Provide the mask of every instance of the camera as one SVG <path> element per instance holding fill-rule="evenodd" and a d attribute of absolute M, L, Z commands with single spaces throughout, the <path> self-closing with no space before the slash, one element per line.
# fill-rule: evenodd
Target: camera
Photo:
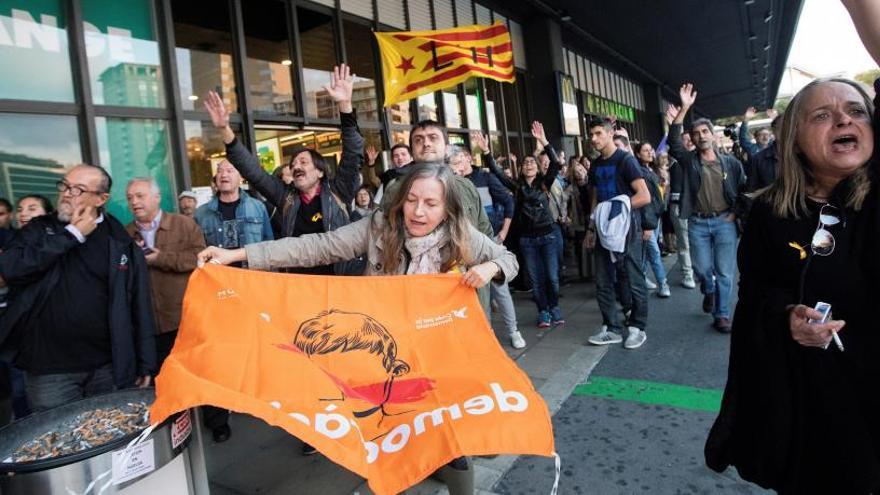
<path fill-rule="evenodd" d="M 723 130 L 723 134 L 727 137 L 733 139 L 735 139 L 737 135 L 737 131 L 736 124 L 728 124 Z"/>

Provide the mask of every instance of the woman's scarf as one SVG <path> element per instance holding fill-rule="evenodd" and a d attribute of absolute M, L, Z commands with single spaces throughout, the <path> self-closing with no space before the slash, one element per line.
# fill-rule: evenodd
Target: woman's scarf
<path fill-rule="evenodd" d="M 428 235 L 420 237 L 412 237 L 407 234 L 405 241 L 405 247 L 412 258 L 407 269 L 407 274 L 429 274 L 440 273 L 443 262 L 440 250 L 448 241 L 448 236 L 447 229 L 441 225 Z"/>

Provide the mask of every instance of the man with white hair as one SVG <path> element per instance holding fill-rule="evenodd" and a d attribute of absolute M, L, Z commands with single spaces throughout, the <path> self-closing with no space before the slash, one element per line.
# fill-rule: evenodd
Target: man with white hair
<path fill-rule="evenodd" d="M 119 221 L 103 210 L 110 196 L 112 181 L 108 173 L 99 166 L 82 164 L 71 168 L 57 184 L 59 194 L 57 214 L 34 218 L 5 247 L 0 257 L 0 274 L 16 295 L 0 323 L 0 349 L 5 357 L 13 356 L 16 366 L 25 371 L 27 397 L 33 411 L 42 411 L 86 397 L 134 386 L 148 387 L 157 368 L 155 353 L 155 328 L 151 306 L 146 263 L 143 254 Z"/>
<path fill-rule="evenodd" d="M 153 178 L 141 177 L 130 180 L 126 189 L 127 204 L 135 219 L 125 227 L 128 232 L 143 251 L 147 263 L 151 285 L 152 307 L 156 323 L 156 346 L 158 366 L 160 366 L 173 347 L 180 321 L 183 298 L 190 273 L 196 268 L 198 253 L 206 247 L 204 237 L 201 230 L 194 220 L 184 215 L 161 211 L 161 191 Z"/>

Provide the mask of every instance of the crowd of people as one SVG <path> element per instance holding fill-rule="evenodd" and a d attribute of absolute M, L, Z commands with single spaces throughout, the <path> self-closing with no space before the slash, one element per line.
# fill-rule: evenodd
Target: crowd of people
<path fill-rule="evenodd" d="M 589 154 L 567 158 L 553 146 L 540 121 L 531 124 L 534 152 L 524 157 L 496 154 L 483 134 L 470 133 L 470 149 L 451 145 L 445 129 L 433 120 L 414 124 L 407 143 L 396 143 L 389 151 L 390 162 L 379 173 L 381 152 L 363 140 L 351 100 L 353 75 L 341 64 L 325 89 L 341 114 L 342 155 L 334 171 L 328 159 L 309 147 L 291 152 L 289 164 L 270 174 L 233 132 L 225 106 L 216 92 L 207 94 L 205 106 L 226 147 L 226 158 L 216 166 L 211 199 L 200 206 L 196 194 L 185 190 L 178 198 L 178 213 L 162 210 L 160 188 L 152 177 L 130 179 L 125 195 L 133 220 L 125 226 L 105 210 L 113 180 L 104 168 L 86 164 L 71 167 L 57 184 L 58 202 L 36 194 L 0 202 L 0 358 L 0 424 L 84 397 L 129 387 L 148 387 L 175 343 L 189 274 L 204 262 L 311 275 L 401 275 L 456 272 L 477 292 L 486 315 L 497 311 L 512 349 L 525 348 L 524 320 L 542 329 L 565 325 L 559 291 L 573 280 L 594 281 L 602 326 L 585 340 L 592 345 L 620 344 L 634 350 L 646 344 L 651 292 L 661 299 L 672 295 L 663 256 L 674 255 L 684 289 L 701 289 L 703 311 L 712 316 L 712 328 L 734 336 L 723 407 L 706 446 L 707 464 L 718 471 L 734 464 L 745 478 L 786 493 L 845 487 L 848 494 L 880 490 L 880 431 L 871 419 L 878 403 L 876 394 L 862 392 L 876 385 L 878 339 L 871 320 L 880 214 L 875 157 L 876 126 L 875 107 L 864 87 L 846 79 L 818 80 L 801 90 L 782 116 L 769 111 L 771 127 L 748 132 L 756 109 L 746 109 L 738 133 L 740 154 L 724 149 L 710 119 L 693 117 L 683 129 L 698 94 L 692 83 L 680 87 L 680 104 L 667 109 L 668 132 L 659 143 L 632 140 L 624 127 L 608 117 L 588 121 Z M 880 5 L 844 0 L 869 51 L 880 61 Z M 440 471 L 452 494 L 473 493 L 473 465 L 461 457 Z M 203 416 L 217 443 L 230 438 L 228 411 L 206 407 Z M 536 312 L 529 316 L 515 313 L 511 290 L 530 292 Z M 830 302 L 835 312 L 827 322 L 811 307 L 818 301 Z M 739 250 L 740 283 L 735 319 L 732 306 Z M 845 336 L 846 352 L 827 348 L 838 332 Z"/>

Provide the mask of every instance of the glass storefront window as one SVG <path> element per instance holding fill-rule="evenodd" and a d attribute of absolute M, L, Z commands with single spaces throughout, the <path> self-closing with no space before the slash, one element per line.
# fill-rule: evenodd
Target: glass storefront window
<path fill-rule="evenodd" d="M 378 122 L 380 107 L 377 99 L 375 66 L 372 40 L 373 36 L 369 26 L 345 20 L 343 30 L 345 37 L 345 44 L 348 62 L 355 77 L 352 100 L 358 116 L 359 120 L 370 122 Z"/>
<path fill-rule="evenodd" d="M 308 117 L 331 120 L 339 119 L 336 104 L 322 87 L 330 84 L 332 71 L 337 62 L 333 24 L 332 16 L 301 8 L 297 8 L 297 17 L 303 66 L 303 81 L 305 105 L 305 112 Z"/>
<path fill-rule="evenodd" d="M 388 107 L 389 122 L 393 124 L 403 124 L 410 125 L 412 122 L 412 117 L 410 107 L 411 100 L 396 103 Z"/>
<path fill-rule="evenodd" d="M 501 86 L 505 103 L 504 110 L 508 132 L 514 132 L 520 128 L 520 117 L 518 101 L 516 84 L 503 83 Z"/>
<path fill-rule="evenodd" d="M 436 98 L 434 93 L 430 93 L 428 94 L 422 95 L 417 98 L 418 119 L 419 121 L 428 120 L 438 121 Z"/>
<path fill-rule="evenodd" d="M 316 150 L 324 157 L 331 169 L 335 171 L 341 157 L 342 146 L 341 133 L 337 130 L 316 130 L 294 129 L 287 130 L 269 129 L 262 129 L 258 127 L 255 132 L 257 153 L 264 170 L 271 173 L 279 166 L 289 164 L 293 157 L 293 153 L 305 147 Z"/>
<path fill-rule="evenodd" d="M 251 104 L 254 112 L 273 115 L 285 115 L 297 113 L 297 107 L 294 95 L 292 73 L 291 69 L 293 65 L 286 19 L 287 13 L 284 3 L 277 1 L 269 2 L 242 2 L 247 57 L 245 65 L 251 98 Z"/>
<path fill-rule="evenodd" d="M 84 23 L 85 40 L 93 102 L 99 105 L 108 105 L 142 107 L 165 107 L 165 98 L 162 80 L 163 76 L 156 34 L 154 13 L 151 0 L 128 0 L 123 10 L 116 0 L 81 0 Z"/>
<path fill-rule="evenodd" d="M 473 129 L 482 129 L 481 118 L 481 101 L 482 97 L 478 80 L 474 77 L 464 82 L 467 121 L 468 123 L 467 127 Z"/>
<path fill-rule="evenodd" d="M 113 182 L 110 199 L 107 206 L 108 211 L 123 223 L 131 222 L 132 216 L 127 207 L 125 192 L 127 182 L 134 177 L 152 177 L 159 185 L 162 198 L 161 206 L 164 211 L 176 211 L 176 192 L 172 170 L 167 127 L 166 122 L 161 120 L 110 118 L 100 117 L 95 119 L 101 164 L 111 175 Z"/>
<path fill-rule="evenodd" d="M 399 143 L 409 144 L 409 140 L 410 130 L 391 130 L 391 147 Z"/>
<path fill-rule="evenodd" d="M 209 122 L 185 120 L 184 125 L 187 153 L 190 171 L 190 179 L 193 187 L 210 187 L 218 163 L 225 158 L 226 154 L 221 132 Z M 232 128 L 238 135 L 238 128 Z"/>
<path fill-rule="evenodd" d="M 486 106 L 487 120 L 489 131 L 498 131 L 502 126 L 501 118 L 503 117 L 500 109 L 501 93 L 500 83 L 496 81 L 488 80 L 486 82 Z"/>
<path fill-rule="evenodd" d="M 235 76 L 232 56 L 233 50 L 228 6 L 226 2 L 194 2 L 190 0 L 171 0 L 173 25 L 176 47 L 175 51 L 181 101 L 183 110 L 202 110 L 201 101 L 209 90 L 214 90 L 220 95 L 229 111 L 234 113 L 238 111 Z M 204 16 L 206 7 L 210 7 L 211 16 Z"/>
<path fill-rule="evenodd" d="M 32 0 L 2 0 L 0 4 L 0 56 L 4 69 L 0 71 L 0 99 L 15 99 L 63 102 L 73 102 L 74 98 L 65 13 L 60 0 L 51 0 L 36 2 Z"/>
<path fill-rule="evenodd" d="M 47 197 L 54 203 L 57 197 L 56 182 L 62 178 L 65 172 L 64 167 L 82 162 L 79 133 L 76 118 L 72 116 L 54 116 L 0 113 L 0 175 L 3 179 L 0 183 L 0 196 L 14 203 L 21 197 L 28 194 L 39 194 Z"/>
<path fill-rule="evenodd" d="M 442 91 L 445 118 L 447 127 L 454 128 L 462 128 L 462 116 L 459 96 L 456 87 Z"/>

